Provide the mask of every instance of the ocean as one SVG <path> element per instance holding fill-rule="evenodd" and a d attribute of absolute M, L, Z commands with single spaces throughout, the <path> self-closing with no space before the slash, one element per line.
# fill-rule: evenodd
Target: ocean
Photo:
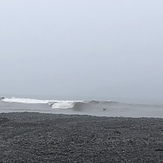
<path fill-rule="evenodd" d="M 67 114 L 88 115 L 96 116 L 117 117 L 150 117 L 163 118 L 163 105 L 156 105 L 134 104 L 124 103 L 112 101 L 102 101 L 94 100 L 90 101 L 80 100 L 44 100 L 28 98 L 19 98 L 13 97 L 11 98 L 1 98 L 0 101 L 0 113 L 19 112 L 37 112 L 42 113 L 63 114 Z"/>

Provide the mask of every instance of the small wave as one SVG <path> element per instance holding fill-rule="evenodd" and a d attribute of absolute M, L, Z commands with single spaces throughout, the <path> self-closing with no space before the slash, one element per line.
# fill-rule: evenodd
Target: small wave
<path fill-rule="evenodd" d="M 87 108 L 90 106 L 88 105 L 92 105 L 91 104 L 84 102 L 75 102 L 72 108 L 72 110 L 77 111 L 82 111 Z"/>

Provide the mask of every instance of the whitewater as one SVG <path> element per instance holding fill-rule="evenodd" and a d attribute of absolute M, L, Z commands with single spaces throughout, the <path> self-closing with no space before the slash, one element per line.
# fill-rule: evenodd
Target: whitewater
<path fill-rule="evenodd" d="M 0 113 L 21 112 L 37 112 L 42 113 L 63 114 L 67 114 L 88 115 L 96 116 L 117 117 L 150 117 L 163 118 L 163 105 L 158 105 L 136 104 L 130 104 L 112 101 L 100 101 L 94 100 L 90 101 L 78 100 L 44 100 L 25 98 L 17 98 L 14 97 L 10 98 L 1 98 L 0 101 Z"/>

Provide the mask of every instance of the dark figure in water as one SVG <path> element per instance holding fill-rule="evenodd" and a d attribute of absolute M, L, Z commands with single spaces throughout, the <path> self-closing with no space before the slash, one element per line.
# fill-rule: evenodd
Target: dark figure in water
<path fill-rule="evenodd" d="M 103 108 L 103 111 L 106 111 L 106 108 Z"/>
<path fill-rule="evenodd" d="M 0 100 L 4 99 L 4 97 L 0 97 Z"/>

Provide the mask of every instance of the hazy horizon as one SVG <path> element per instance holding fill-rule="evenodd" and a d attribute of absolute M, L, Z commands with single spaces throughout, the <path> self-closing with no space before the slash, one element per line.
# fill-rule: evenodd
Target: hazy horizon
<path fill-rule="evenodd" d="M 70 99 L 89 99 L 110 100 L 139 103 L 146 103 L 163 104 L 163 86 L 162 88 L 163 79 L 162 75 L 163 69 L 163 48 L 162 44 L 163 40 L 163 1 L 159 0 L 155 1 L 149 0 L 139 1 L 115 1 L 85 0 L 81 1 L 71 0 L 68 1 L 64 0 L 39 0 L 31 1 L 10 0 L 6 1 L 0 1 L 0 20 L 1 24 L 0 29 L 0 96 L 32 97 Z"/>

